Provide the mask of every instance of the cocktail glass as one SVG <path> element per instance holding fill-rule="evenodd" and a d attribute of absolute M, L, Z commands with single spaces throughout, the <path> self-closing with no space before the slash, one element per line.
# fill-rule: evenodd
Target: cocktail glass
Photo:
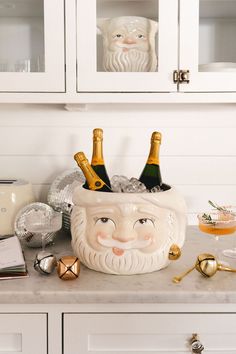
<path fill-rule="evenodd" d="M 198 215 L 199 227 L 200 231 L 214 236 L 216 241 L 216 248 L 215 250 L 217 258 L 220 259 L 220 253 L 218 247 L 218 241 L 221 236 L 231 235 L 235 233 L 236 229 L 236 215 L 229 211 L 225 212 L 221 211 L 216 211 L 208 213 L 203 213 Z M 234 253 L 236 258 L 236 248 L 233 250 L 224 250 L 223 253 L 226 256 L 231 257 Z M 222 263 L 226 263 L 225 262 L 221 260 Z"/>
<path fill-rule="evenodd" d="M 26 229 L 37 237 L 42 239 L 41 240 L 42 250 L 44 250 L 47 244 L 51 243 L 53 239 L 56 232 L 61 229 L 62 225 L 62 213 L 60 212 L 54 211 L 49 213 L 45 213 L 39 210 L 37 212 L 36 210 L 25 217 L 25 225 Z"/>

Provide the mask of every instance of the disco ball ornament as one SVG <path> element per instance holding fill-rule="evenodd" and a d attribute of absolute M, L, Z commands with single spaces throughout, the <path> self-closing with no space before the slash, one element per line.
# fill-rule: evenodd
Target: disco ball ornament
<path fill-rule="evenodd" d="M 23 244 L 29 247 L 35 248 L 39 247 L 43 247 L 53 243 L 53 241 L 57 232 L 62 226 L 62 216 L 60 212 L 56 212 L 52 207 L 44 203 L 37 202 L 29 204 L 21 209 L 17 214 L 15 220 L 14 227 L 15 233 Z"/>
<path fill-rule="evenodd" d="M 46 275 L 48 275 L 52 273 L 57 265 L 57 261 L 55 256 L 51 253 L 46 251 L 40 251 L 36 256 L 34 263 L 34 269 L 41 274 Z"/>
<path fill-rule="evenodd" d="M 53 207 L 53 209 L 58 211 L 62 211 L 63 215 L 62 225 L 64 230 L 70 231 L 70 216 L 74 205 L 72 199 L 73 193 L 75 188 L 85 183 L 85 179 L 82 171 L 78 168 L 72 168 L 74 169 L 67 170 L 58 176 L 56 178 L 52 183 L 49 190 L 47 200 L 49 205 Z"/>

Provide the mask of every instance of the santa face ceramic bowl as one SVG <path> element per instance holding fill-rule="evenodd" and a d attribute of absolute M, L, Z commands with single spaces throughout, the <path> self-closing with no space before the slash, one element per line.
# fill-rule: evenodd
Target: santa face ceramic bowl
<path fill-rule="evenodd" d="M 138 274 L 156 271 L 167 266 L 170 261 L 170 250 L 176 245 L 181 248 L 185 239 L 186 217 L 186 206 L 184 200 L 174 188 L 158 193 L 111 193 L 91 191 L 80 186 L 75 189 L 73 197 L 74 206 L 71 218 L 72 246 L 75 253 L 83 264 L 94 270 L 112 274 Z"/>
<path fill-rule="evenodd" d="M 103 39 L 103 62 L 104 70 L 114 72 L 141 72 L 156 71 L 157 65 L 157 59 L 155 45 L 155 38 L 158 28 L 158 23 L 152 20 L 143 17 L 131 16 L 120 16 L 122 17 L 108 18 L 101 18 L 97 19 L 97 26 Z"/>

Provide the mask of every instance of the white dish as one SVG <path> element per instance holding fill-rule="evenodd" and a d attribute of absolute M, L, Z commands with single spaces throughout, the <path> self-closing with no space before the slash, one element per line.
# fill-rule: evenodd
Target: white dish
<path fill-rule="evenodd" d="M 200 64 L 199 67 L 199 71 L 202 72 L 231 72 L 236 71 L 236 63 L 234 62 L 211 62 L 213 63 L 204 64 Z"/>

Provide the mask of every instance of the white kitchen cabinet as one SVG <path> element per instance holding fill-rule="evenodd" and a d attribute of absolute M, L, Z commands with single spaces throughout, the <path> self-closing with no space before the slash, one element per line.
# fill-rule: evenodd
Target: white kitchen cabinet
<path fill-rule="evenodd" d="M 26 354 L 47 354 L 47 315 L 38 313 L 0 313 L 0 353 L 5 354 L 15 354 L 19 353 Z"/>
<path fill-rule="evenodd" d="M 236 47 L 235 43 L 236 29 L 236 0 L 180 0 L 180 7 L 179 11 L 180 17 L 179 54 L 179 69 L 189 70 L 189 84 L 183 85 L 179 85 L 179 90 L 187 92 L 225 92 L 236 91 Z"/>
<path fill-rule="evenodd" d="M 78 67 L 77 88 L 78 92 L 147 92 L 151 93 L 162 92 L 176 93 L 187 92 L 236 92 L 236 47 L 234 39 L 236 35 L 236 0 L 180 0 L 180 2 L 173 0 L 93 0 L 89 1 L 83 0 L 77 0 L 77 51 Z M 113 72 L 105 71 L 102 64 L 103 53 L 101 35 L 97 34 L 97 21 L 101 18 L 108 18 L 120 16 L 133 16 L 146 17 L 158 22 L 158 32 L 156 36 L 156 52 L 158 59 L 158 64 L 155 72 Z"/>
<path fill-rule="evenodd" d="M 235 274 L 227 272 L 218 272 L 211 278 L 204 278 L 198 271 L 192 271 L 180 284 L 175 284 L 170 280 L 176 275 L 182 273 L 192 265 L 197 255 L 204 251 L 209 252 L 213 248 L 211 237 L 203 240 L 197 227 L 189 227 L 182 255 L 178 261 L 159 271 L 143 275 L 125 276 L 110 275 L 90 270 L 81 265 L 81 271 L 78 279 L 71 281 L 61 281 L 55 273 L 47 277 L 36 272 L 33 267 L 36 250 L 32 248 L 25 248 L 25 257 L 30 277 L 22 279 L 1 281 L 0 302 L 0 354 L 20 353 L 25 354 L 116 354 L 127 353 L 131 354 L 171 353 L 180 354 L 191 353 L 190 341 L 195 332 L 205 348 L 202 354 L 236 354 L 236 289 Z M 71 239 L 65 234 L 59 234 L 52 249 L 54 254 L 58 257 L 72 254 Z M 221 244 L 222 250 L 229 244 L 226 236 Z"/>
<path fill-rule="evenodd" d="M 236 0 L 75 0 L 26 0 L 10 1 L 0 0 L 0 102 L 45 103 L 110 103 L 201 102 L 236 102 L 236 47 L 234 38 L 236 34 Z M 158 23 L 158 29 L 155 39 L 154 49 L 158 59 L 155 72 L 137 72 L 105 71 L 103 64 L 104 56 L 102 38 L 97 26 L 99 19 L 117 17 L 121 16 L 136 16 L 145 17 Z"/>
<path fill-rule="evenodd" d="M 138 1 L 90 0 L 77 0 L 77 46 L 78 68 L 78 91 L 97 92 L 145 92 L 176 91 L 176 86 L 173 81 L 172 76 L 173 70 L 177 68 L 178 24 L 178 0 L 148 0 Z M 146 17 L 158 23 L 158 33 L 156 36 L 155 51 L 158 58 L 158 64 L 155 72 L 106 72 L 103 67 L 102 61 L 103 57 L 103 47 L 101 35 L 97 34 L 97 21 L 101 18 L 110 18 L 120 16 L 137 16 Z M 124 52 L 124 58 L 119 61 L 127 62 L 126 56 L 129 54 Z M 129 33 L 133 30 L 129 29 Z"/>
<path fill-rule="evenodd" d="M 61 304 L 52 303 L 44 304 L 1 304 L 0 323 L 0 354 L 7 354 L 97 354 L 117 354 L 126 353 L 134 354 L 167 353 L 179 354 L 192 353 L 192 341 L 195 336 L 204 347 L 202 354 L 236 354 L 236 330 L 235 323 L 236 319 L 235 304 L 173 304 L 130 304 L 120 303 L 120 304 L 105 303 Z M 69 298 L 70 289 L 62 295 Z M 44 295 L 46 300 L 48 295 L 45 290 Z"/>
<path fill-rule="evenodd" d="M 203 353 L 211 353 L 232 354 L 236 352 L 236 328 L 235 326 L 236 314 L 217 314 L 165 313 L 141 314 L 127 313 L 93 314 L 73 313 L 71 314 L 64 314 L 64 354 L 87 353 L 95 354 L 96 353 L 104 354 L 109 353 L 138 353 L 143 354 L 154 353 L 174 353 L 178 354 L 191 353 L 191 340 L 196 333 L 204 348 Z"/>
<path fill-rule="evenodd" d="M 0 0 L 0 92 L 61 92 L 65 91 L 64 34 L 64 0 L 28 0 L 8 1 Z"/>

